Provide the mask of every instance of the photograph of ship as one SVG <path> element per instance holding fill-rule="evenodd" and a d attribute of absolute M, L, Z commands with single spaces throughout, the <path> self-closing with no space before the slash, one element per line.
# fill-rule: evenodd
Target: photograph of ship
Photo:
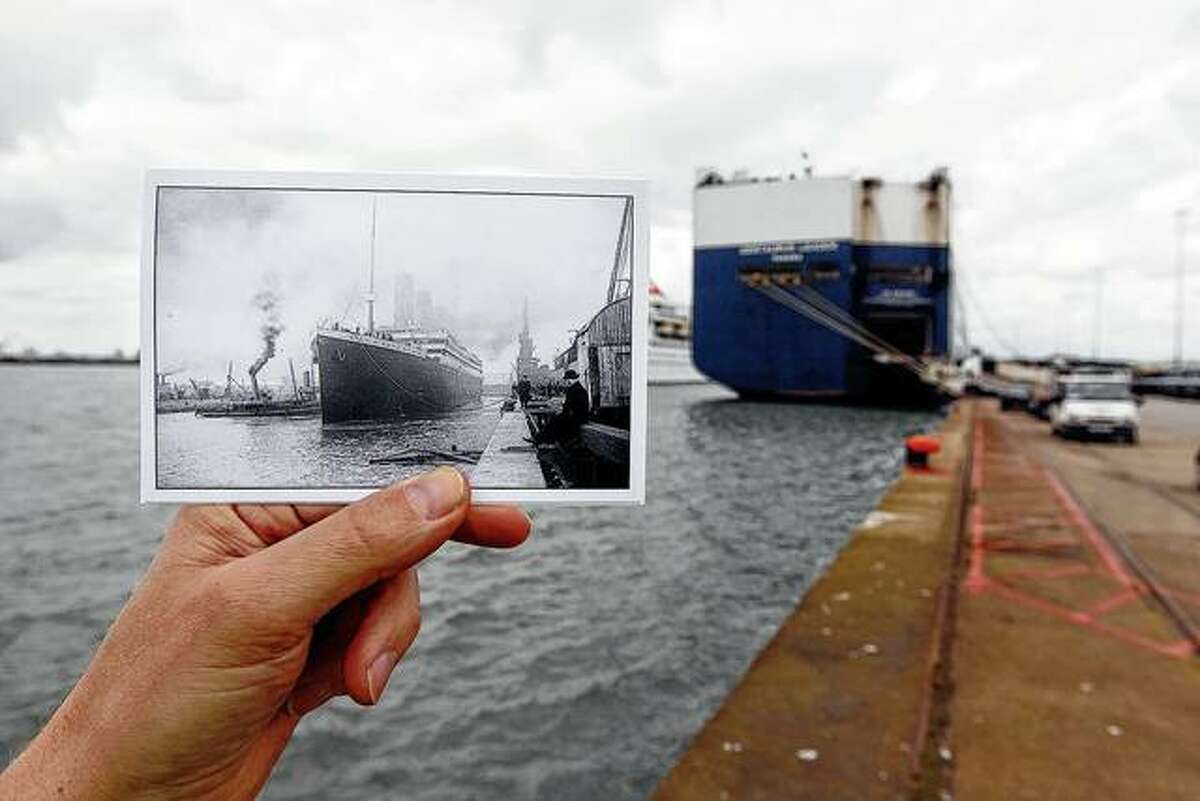
<path fill-rule="evenodd" d="M 313 338 L 320 377 L 320 406 L 323 423 L 339 423 L 363 420 L 421 419 L 481 405 L 484 363 L 475 354 L 459 343 L 448 329 L 422 328 L 411 302 L 411 276 L 404 274 L 406 294 L 397 282 L 393 325 L 376 327 L 374 315 L 374 287 L 377 202 L 372 201 L 370 284 L 366 300 L 367 320 L 366 330 L 346 330 L 337 322 L 319 329 Z"/>
<path fill-rule="evenodd" d="M 146 202 L 153 221 L 144 270 L 147 296 L 143 372 L 143 496 L 149 500 L 346 500 L 436 465 L 451 465 L 467 473 L 483 499 L 571 499 L 628 501 L 640 498 L 644 452 L 645 354 L 649 313 L 641 183 L 628 181 L 371 177 L 364 183 L 313 176 L 152 173 Z"/>

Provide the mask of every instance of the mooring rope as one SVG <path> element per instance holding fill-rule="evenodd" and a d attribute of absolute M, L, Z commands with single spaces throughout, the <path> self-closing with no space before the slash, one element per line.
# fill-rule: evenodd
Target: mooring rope
<path fill-rule="evenodd" d="M 803 298 L 773 284 L 761 284 L 746 282 L 750 287 L 766 297 L 861 345 L 874 353 L 887 356 L 920 377 L 924 377 L 926 365 L 923 361 L 902 351 L 868 330 L 858 321 L 813 290 L 803 287 L 807 292 Z M 820 298 L 820 304 L 813 301 L 807 293 Z"/>

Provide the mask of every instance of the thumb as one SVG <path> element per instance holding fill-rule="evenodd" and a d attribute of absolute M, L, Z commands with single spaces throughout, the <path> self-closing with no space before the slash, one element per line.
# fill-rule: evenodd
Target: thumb
<path fill-rule="evenodd" d="M 415 565 L 443 544 L 464 521 L 469 501 L 469 489 L 462 475 L 447 467 L 383 489 L 246 558 L 226 566 L 238 575 L 233 581 L 261 597 L 264 593 L 273 612 L 314 623 L 345 599 L 385 578 Z"/>

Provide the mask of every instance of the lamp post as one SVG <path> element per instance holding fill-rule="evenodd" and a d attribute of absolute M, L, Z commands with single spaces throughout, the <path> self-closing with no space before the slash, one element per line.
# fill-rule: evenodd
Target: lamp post
<path fill-rule="evenodd" d="M 1175 210 L 1176 230 L 1176 314 L 1174 336 L 1174 361 L 1177 366 L 1181 366 L 1183 362 L 1183 336 L 1185 301 L 1185 242 L 1187 218 L 1190 209 L 1184 208 Z"/>
<path fill-rule="evenodd" d="M 1099 359 L 1102 333 L 1103 299 L 1103 288 L 1105 276 L 1105 268 L 1099 265 L 1096 269 L 1095 312 L 1093 320 L 1093 332 L 1092 355 L 1093 360 Z"/>

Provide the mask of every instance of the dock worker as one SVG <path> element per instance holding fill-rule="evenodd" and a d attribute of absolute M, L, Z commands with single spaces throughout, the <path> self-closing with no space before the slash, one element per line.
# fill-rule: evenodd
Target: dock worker
<path fill-rule="evenodd" d="M 571 382 L 568 386 L 565 394 L 564 411 L 580 426 L 587 422 L 589 411 L 589 397 L 587 391 L 582 385 L 577 372 L 569 368 L 564 375 L 564 379 Z"/>
<path fill-rule="evenodd" d="M 550 418 L 534 440 L 539 444 L 547 444 L 555 442 L 563 442 L 574 438 L 589 418 L 589 397 L 587 391 L 580 382 L 578 372 L 569 368 L 564 374 L 564 379 L 570 382 L 567 387 L 562 410 Z"/>

